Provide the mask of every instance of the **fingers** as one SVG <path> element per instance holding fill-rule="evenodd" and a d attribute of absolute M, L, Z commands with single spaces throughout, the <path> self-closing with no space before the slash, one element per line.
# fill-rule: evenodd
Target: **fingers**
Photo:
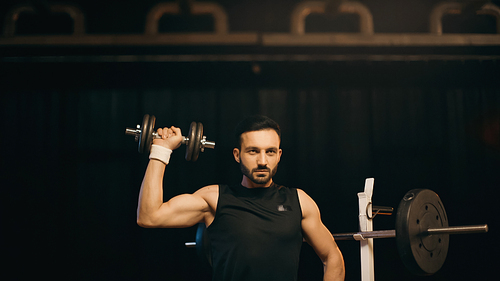
<path fill-rule="evenodd" d="M 158 135 L 163 139 L 169 138 L 173 136 L 180 136 L 181 134 L 181 129 L 173 126 L 169 128 L 165 127 L 166 128 L 159 128 L 157 131 Z"/>
<path fill-rule="evenodd" d="M 172 133 L 173 134 L 179 136 L 181 136 L 181 129 L 176 127 L 172 126 L 170 129 Z"/>
<path fill-rule="evenodd" d="M 166 139 L 168 136 L 168 128 L 158 128 L 157 131 L 158 137 L 159 135 L 162 139 Z"/>
<path fill-rule="evenodd" d="M 155 144 L 163 146 L 169 149 L 174 150 L 178 148 L 182 143 L 183 138 L 180 129 L 176 127 L 173 126 L 169 128 L 168 127 L 160 128 L 157 129 L 158 138 L 153 139 L 153 144 Z"/>

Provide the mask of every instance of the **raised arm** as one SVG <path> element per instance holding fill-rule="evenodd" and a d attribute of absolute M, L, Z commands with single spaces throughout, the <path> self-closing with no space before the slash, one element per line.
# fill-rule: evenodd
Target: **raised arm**
<path fill-rule="evenodd" d="M 329 231 L 321 221 L 320 212 L 315 202 L 303 191 L 299 189 L 298 193 L 303 215 L 302 222 L 302 228 L 305 240 L 311 245 L 324 264 L 324 281 L 337 281 L 344 280 L 345 276 L 345 270 L 343 257 L 333 237 Z"/>
<path fill-rule="evenodd" d="M 203 188 L 192 194 L 185 194 L 174 197 L 166 202 L 163 202 L 163 182 L 164 172 L 167 164 L 157 159 L 151 159 L 147 167 L 141 187 L 139 198 L 137 214 L 137 222 L 139 226 L 150 228 L 175 228 L 188 227 L 200 222 L 207 222 L 212 212 L 212 208 L 209 204 L 207 198 L 212 198 L 212 194 L 218 193 L 218 186 L 208 186 Z M 153 140 L 153 145 L 158 145 L 166 149 L 173 150 L 179 147 L 182 140 L 181 129 L 172 127 L 170 128 L 158 129 L 158 133 L 162 138 Z"/>

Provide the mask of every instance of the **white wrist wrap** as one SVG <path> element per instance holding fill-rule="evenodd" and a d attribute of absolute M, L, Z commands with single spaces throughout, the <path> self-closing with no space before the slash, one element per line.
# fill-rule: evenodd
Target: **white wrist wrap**
<path fill-rule="evenodd" d="M 164 164 L 168 164 L 169 162 L 172 151 L 171 149 L 166 148 L 162 146 L 153 144 L 151 147 L 151 151 L 149 157 L 149 159 L 155 159 L 160 161 L 164 163 Z"/>

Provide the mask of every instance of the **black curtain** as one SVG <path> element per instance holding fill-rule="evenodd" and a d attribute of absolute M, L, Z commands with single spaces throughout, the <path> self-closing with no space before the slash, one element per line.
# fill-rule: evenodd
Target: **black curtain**
<path fill-rule="evenodd" d="M 209 272 L 203 269 L 194 249 L 186 249 L 183 242 L 194 241 L 196 229 L 140 229 L 135 222 L 138 193 L 148 156 L 139 154 L 133 138 L 124 134 L 125 128 L 137 125 L 146 113 L 156 115 L 156 126 L 179 126 L 186 134 L 191 121 L 203 122 L 207 138 L 216 142 L 216 150 L 206 150 L 195 163 L 183 161 L 184 147 L 175 152 L 165 176 L 169 184 L 165 191 L 165 199 L 183 193 L 190 193 L 207 184 L 239 182 L 242 178 L 232 156 L 232 130 L 238 121 L 249 114 L 265 114 L 279 122 L 283 131 L 283 156 L 275 182 L 304 189 L 319 204 L 325 224 L 333 233 L 358 231 L 357 193 L 363 190 L 365 178 L 375 177 L 374 204 L 396 207 L 405 193 L 413 188 L 428 188 L 438 193 L 446 208 L 451 226 L 489 223 L 491 230 L 486 234 L 456 235 L 451 237 L 448 258 L 439 273 L 427 278 L 412 276 L 404 267 L 398 256 L 395 239 L 375 239 L 375 267 L 377 280 L 455 280 L 486 279 L 495 274 L 493 262 L 499 249 L 496 242 L 496 197 L 500 176 L 500 92 L 497 62 L 432 62 L 261 63 L 261 73 L 253 73 L 250 63 L 129 63 L 88 63 L 2 63 L 2 126 L 3 228 L 7 271 L 19 280 L 34 276 L 70 280 L 210 280 Z M 323 266 L 308 245 L 303 246 L 299 280 L 321 280 Z M 338 241 L 346 262 L 347 280 L 360 280 L 359 244 L 352 241 Z M 395 216 L 379 216 L 374 220 L 375 229 L 394 229 Z"/>

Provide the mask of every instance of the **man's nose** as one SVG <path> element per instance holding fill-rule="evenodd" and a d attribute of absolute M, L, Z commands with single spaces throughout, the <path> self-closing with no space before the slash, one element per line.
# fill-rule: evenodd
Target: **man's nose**
<path fill-rule="evenodd" d="M 266 166 L 267 164 L 267 156 L 265 152 L 261 152 L 261 154 L 260 152 L 257 158 L 257 164 L 260 166 Z"/>

